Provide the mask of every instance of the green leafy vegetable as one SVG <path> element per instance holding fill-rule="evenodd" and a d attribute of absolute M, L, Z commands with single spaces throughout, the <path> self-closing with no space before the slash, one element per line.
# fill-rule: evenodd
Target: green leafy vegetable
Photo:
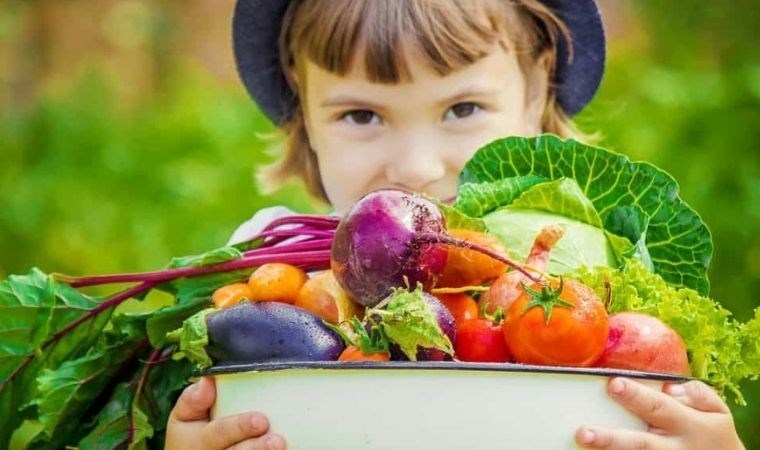
<path fill-rule="evenodd" d="M 388 339 L 378 323 L 370 318 L 366 318 L 367 326 L 355 316 L 350 321 L 340 324 L 342 326 L 336 326 L 328 322 L 322 321 L 326 326 L 336 332 L 344 341 L 347 346 L 354 346 L 360 349 L 362 353 L 369 355 L 375 353 L 389 354 L 389 344 Z"/>
<path fill-rule="evenodd" d="M 551 225 L 562 225 L 565 229 L 565 235 L 554 247 L 550 255 L 549 271 L 556 274 L 561 274 L 581 266 L 590 266 L 605 265 L 616 268 L 623 257 L 629 257 L 635 253 L 633 244 L 627 239 L 613 234 L 602 228 L 602 222 L 593 205 L 584 195 L 574 180 L 565 177 L 555 181 L 540 183 L 530 187 L 510 204 L 488 214 L 483 219 L 491 233 L 499 238 L 513 254 L 523 258 L 527 257 L 535 237 L 543 227 Z"/>
<path fill-rule="evenodd" d="M 0 283 L 0 448 L 7 448 L 11 439 L 16 448 L 47 449 L 76 445 L 81 449 L 92 448 L 104 449 L 162 447 L 167 417 L 177 396 L 195 367 L 188 361 L 171 361 L 174 345 L 167 339 L 166 332 L 179 328 L 187 318 L 210 305 L 211 293 L 223 285 L 244 279 L 257 267 L 267 262 L 288 262 L 308 270 L 329 268 L 329 249 L 338 218 L 316 216 L 294 216 L 275 220 L 259 237 L 238 245 L 220 248 L 198 255 L 173 259 L 166 268 L 151 272 L 72 277 L 58 274 L 51 276 L 35 269 L 25 276 L 11 276 Z M 166 307 L 137 314 L 122 313 L 117 307 L 129 299 L 142 300 L 155 288 L 174 296 L 174 302 Z M 195 317 L 176 338 L 195 359 L 203 361 L 204 330 Z M 130 287 L 103 298 L 84 295 L 78 288 L 128 282 Z M 277 245 L 295 234 L 303 237 L 296 244 Z"/>
<path fill-rule="evenodd" d="M 197 267 L 234 260 L 243 257 L 243 253 L 235 247 L 228 246 L 215 249 L 209 252 L 197 255 L 173 258 L 168 266 L 170 268 L 193 267 Z"/>
<path fill-rule="evenodd" d="M 462 182 L 461 175 L 457 199 L 456 208 L 466 214 L 473 217 L 481 217 L 487 213 L 501 206 L 509 204 L 527 189 L 539 183 L 547 181 L 544 177 L 529 175 L 497 179 L 492 181 L 468 182 Z M 485 166 L 481 170 L 496 170 L 498 169 Z M 498 161 L 486 161 L 486 163 L 494 163 Z"/>
<path fill-rule="evenodd" d="M 712 255 L 712 244 L 709 231 L 698 215 L 678 197 L 678 186 L 671 176 L 652 165 L 641 162 L 632 162 L 625 156 L 570 140 L 564 141 L 551 134 L 533 138 L 509 137 L 495 141 L 479 150 L 465 166 L 459 178 L 459 197 L 456 206 L 465 213 L 478 217 L 485 215 L 501 206 L 507 206 L 530 186 L 516 187 L 517 181 L 529 176 L 552 180 L 567 178 L 574 179 L 581 191 L 594 207 L 606 230 L 613 234 L 628 237 L 633 245 L 642 243 L 649 255 L 653 269 L 671 284 L 692 288 L 705 295 L 709 290 L 707 268 Z M 487 192 L 502 183 L 510 186 L 503 198 L 492 193 L 480 195 L 479 187 Z M 645 231 L 645 239 L 629 235 L 630 230 Z M 630 213 L 641 210 L 647 219 Z"/>
<path fill-rule="evenodd" d="M 481 219 L 471 217 L 467 215 L 455 208 L 439 202 L 435 203 L 441 211 L 444 217 L 447 230 L 448 229 L 465 229 L 482 232 L 486 232 L 486 227 L 485 222 Z"/>
<path fill-rule="evenodd" d="M 74 436 L 82 436 L 83 429 L 78 421 L 80 416 L 88 410 L 92 404 L 106 389 L 114 376 L 125 369 L 125 364 L 133 363 L 136 353 L 146 348 L 147 342 L 134 339 L 122 339 L 116 343 L 83 357 L 65 362 L 54 370 L 47 369 L 41 372 L 37 380 L 41 397 L 34 402 L 38 408 L 40 421 L 43 426 L 44 438 L 39 440 L 57 446 L 62 446 Z"/>
<path fill-rule="evenodd" d="M 434 314 L 429 308 L 424 300 L 421 288 L 415 290 L 397 289 L 387 299 L 375 308 L 368 310 L 366 315 L 370 317 L 379 316 L 379 324 L 389 341 L 396 343 L 411 361 L 415 361 L 418 347 L 438 349 L 453 355 L 454 351 L 452 343 L 441 329 Z M 380 305 L 385 305 L 384 309 Z"/>
<path fill-rule="evenodd" d="M 75 360 L 85 355 L 90 348 L 95 345 L 112 312 L 112 308 L 103 308 L 99 300 L 84 295 L 70 287 L 56 282 L 38 270 L 32 270 L 27 276 L 11 276 L 0 284 L 0 317 L 4 318 L 0 323 L 0 418 L 0 444 L 8 442 L 12 431 L 26 419 L 34 416 L 32 407 L 41 393 L 36 378 L 47 370 L 58 367 L 66 361 Z M 87 327 L 77 327 L 67 331 L 74 323 L 89 318 Z M 46 419 L 46 426 L 55 428 L 50 421 Z"/>
<path fill-rule="evenodd" d="M 536 210 L 554 213 L 595 227 L 602 228 L 602 222 L 593 204 L 586 198 L 575 180 L 567 178 L 561 178 L 554 181 L 537 184 L 526 190 L 509 205 L 510 208 Z"/>
<path fill-rule="evenodd" d="M 760 307 L 756 312 L 756 318 L 745 324 L 735 321 L 728 310 L 712 299 L 702 296 L 695 289 L 671 287 L 661 276 L 652 273 L 640 262 L 631 259 L 620 270 L 601 266 L 592 270 L 581 268 L 577 273 L 579 280 L 595 289 L 600 298 L 604 298 L 606 279 L 611 283 L 611 293 L 610 312 L 637 311 L 657 317 L 675 330 L 683 339 L 688 351 L 692 374 L 704 379 L 724 394 L 731 392 L 739 404 L 745 403 L 739 388 L 739 382 L 745 378 L 756 379 L 760 373 Z"/>
<path fill-rule="evenodd" d="M 212 361 L 206 352 L 205 348 L 208 342 L 207 326 L 205 320 L 206 316 L 216 310 L 213 308 L 207 308 L 196 313 L 187 319 L 182 323 L 182 327 L 167 334 L 167 340 L 171 342 L 175 342 L 179 343 L 180 352 L 175 353 L 175 360 L 184 357 L 196 364 L 202 369 L 212 365 Z"/>
<path fill-rule="evenodd" d="M 79 449 L 84 450 L 92 450 L 126 448 L 146 448 L 145 440 L 153 436 L 154 430 L 146 414 L 138 408 L 133 408 L 133 390 L 128 383 L 123 383 L 117 386 L 115 393 L 97 417 L 97 424 L 91 433 L 79 442 Z"/>

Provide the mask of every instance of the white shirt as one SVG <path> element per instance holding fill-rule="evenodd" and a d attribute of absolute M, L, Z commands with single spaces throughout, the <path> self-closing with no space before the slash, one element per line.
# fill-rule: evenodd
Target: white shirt
<path fill-rule="evenodd" d="M 227 244 L 231 245 L 243 242 L 249 240 L 260 233 L 268 224 L 277 219 L 288 216 L 296 215 L 295 212 L 283 206 L 273 206 L 259 210 L 248 220 L 242 224 L 234 231 Z"/>

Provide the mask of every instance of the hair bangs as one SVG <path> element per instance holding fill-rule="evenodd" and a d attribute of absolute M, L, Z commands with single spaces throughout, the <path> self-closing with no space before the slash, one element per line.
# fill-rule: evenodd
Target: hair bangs
<path fill-rule="evenodd" d="M 421 57 L 437 73 L 444 75 L 473 63 L 488 54 L 493 45 L 500 44 L 506 49 L 508 42 L 514 38 L 517 26 L 509 23 L 514 16 L 511 3 L 503 0 L 472 1 L 428 0 L 357 0 L 351 1 L 310 0 L 297 2 L 298 12 L 288 27 L 291 35 L 283 38 L 289 43 L 288 52 L 291 56 L 290 64 L 298 66 L 298 58 L 305 57 L 325 70 L 343 76 L 357 64 L 362 64 L 368 79 L 382 83 L 396 83 L 411 80 L 407 57 Z M 358 61 L 358 55 L 363 55 L 364 61 Z"/>

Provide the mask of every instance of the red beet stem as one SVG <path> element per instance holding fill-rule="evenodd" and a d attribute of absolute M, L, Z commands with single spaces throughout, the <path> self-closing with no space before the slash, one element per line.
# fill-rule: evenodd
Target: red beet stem
<path fill-rule="evenodd" d="M 158 284 L 184 277 L 193 277 L 208 274 L 255 267 L 267 263 L 277 262 L 290 264 L 304 268 L 315 269 L 327 269 L 330 265 L 330 253 L 329 249 L 298 252 L 293 253 L 285 250 L 278 252 L 273 249 L 266 253 L 249 256 L 221 263 L 206 266 L 159 270 L 159 271 L 131 273 L 105 275 L 75 278 L 62 275 L 54 275 L 57 280 L 67 283 L 75 288 L 82 287 L 116 283 L 135 282 L 146 282 Z"/>
<path fill-rule="evenodd" d="M 315 239 L 306 239 L 304 240 L 279 246 L 274 246 L 270 248 L 258 248 L 244 252 L 243 255 L 247 257 L 256 255 L 270 253 L 275 250 L 282 252 L 293 253 L 306 251 L 325 250 L 330 250 L 332 243 L 332 238 L 319 238 Z"/>
<path fill-rule="evenodd" d="M 304 225 L 321 229 L 334 230 L 338 225 L 340 221 L 340 217 L 312 215 L 295 215 L 291 216 L 287 216 L 276 219 L 269 223 L 262 231 L 267 231 L 286 225 Z"/>
<path fill-rule="evenodd" d="M 298 228 L 286 229 L 281 229 L 262 231 L 255 239 L 263 237 L 263 238 L 276 237 L 286 237 L 309 236 L 324 238 L 330 238 L 334 235 L 334 231 L 317 229 L 309 227 L 296 227 Z"/>

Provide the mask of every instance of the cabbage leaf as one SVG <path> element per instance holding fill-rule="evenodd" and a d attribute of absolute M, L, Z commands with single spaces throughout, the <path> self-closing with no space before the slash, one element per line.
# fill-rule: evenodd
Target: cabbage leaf
<path fill-rule="evenodd" d="M 497 140 L 480 149 L 468 162 L 459 176 L 459 197 L 455 206 L 467 214 L 482 217 L 502 207 L 509 206 L 526 191 L 537 184 L 536 180 L 559 180 L 565 177 L 574 180 L 582 193 L 590 202 L 601 220 L 602 227 L 613 235 L 624 237 L 634 245 L 634 251 L 671 285 L 692 288 L 705 296 L 709 291 L 707 272 L 713 249 L 710 232 L 697 213 L 678 197 L 679 186 L 669 174 L 648 163 L 630 161 L 627 157 L 607 150 L 586 145 L 573 140 L 564 140 L 552 135 L 543 135 L 533 138 L 509 137 Z M 494 186 L 507 186 L 507 193 L 500 195 L 494 192 Z M 526 184 L 525 179 L 535 182 Z"/>

